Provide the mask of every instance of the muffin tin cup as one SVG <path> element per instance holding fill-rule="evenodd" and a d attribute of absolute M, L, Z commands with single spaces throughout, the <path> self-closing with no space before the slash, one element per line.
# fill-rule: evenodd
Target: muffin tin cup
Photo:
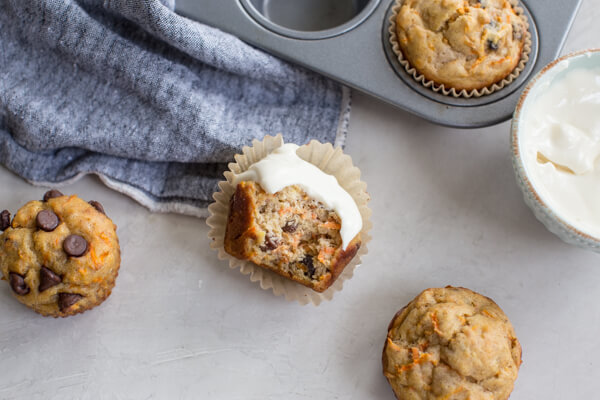
<path fill-rule="evenodd" d="M 254 140 L 251 146 L 245 146 L 240 154 L 235 156 L 235 163 L 229 163 L 229 170 L 224 173 L 226 180 L 219 183 L 220 191 L 213 195 L 215 202 L 208 207 L 209 217 L 206 222 L 211 229 L 208 235 L 211 240 L 211 248 L 217 250 L 219 259 L 228 260 L 230 268 L 239 269 L 242 274 L 249 275 L 251 281 L 258 283 L 263 290 L 271 290 L 275 296 L 284 296 L 287 301 L 296 301 L 303 305 L 310 303 L 318 306 L 321 302 L 331 300 L 336 292 L 341 291 L 345 282 L 352 277 L 356 268 L 368 251 L 367 245 L 371 238 L 369 232 L 373 226 L 370 221 L 371 211 L 367 205 L 370 198 L 366 190 L 366 184 L 360 180 L 360 170 L 353 165 L 351 157 L 344 154 L 340 148 L 335 148 L 329 143 L 323 144 L 315 140 L 304 146 L 300 147 L 297 153 L 301 158 L 315 165 L 328 174 L 335 176 L 341 186 L 350 194 L 357 204 L 363 220 L 363 227 L 360 233 L 362 243 L 358 252 L 331 287 L 321 293 L 316 292 L 311 289 L 256 265 L 246 260 L 240 260 L 228 254 L 224 248 L 224 240 L 230 205 L 230 200 L 235 191 L 235 187 L 232 183 L 235 175 L 245 171 L 253 164 L 259 161 L 283 144 L 282 134 L 274 137 L 266 136 L 262 141 Z"/>
<path fill-rule="evenodd" d="M 419 83 L 424 87 L 431 90 L 436 93 L 457 98 L 478 98 L 489 95 L 498 91 L 515 81 L 520 74 L 524 71 L 530 58 L 533 46 L 531 30 L 532 23 L 530 24 L 524 9 L 517 0 L 509 0 L 517 15 L 524 18 L 526 29 L 525 38 L 520 60 L 514 70 L 506 77 L 500 81 L 481 89 L 475 89 L 468 91 L 464 89 L 459 91 L 454 88 L 448 88 L 443 84 L 438 84 L 434 81 L 426 79 L 424 75 L 420 74 L 417 69 L 411 66 L 407 59 L 405 59 L 397 39 L 396 26 L 397 15 L 405 0 L 396 0 L 392 6 L 388 22 L 388 39 L 392 50 L 403 70 L 407 74 L 415 81 Z"/>
<path fill-rule="evenodd" d="M 306 40 L 312 40 L 328 38 L 343 34 L 359 25 L 370 16 L 377 6 L 380 0 L 280 0 L 276 1 L 262 0 L 240 0 L 241 5 L 256 22 L 273 32 L 287 37 Z"/>

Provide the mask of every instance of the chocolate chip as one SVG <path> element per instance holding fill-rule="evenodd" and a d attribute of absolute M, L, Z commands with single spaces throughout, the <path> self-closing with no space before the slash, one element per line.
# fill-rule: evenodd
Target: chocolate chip
<path fill-rule="evenodd" d="M 259 248 L 263 251 L 268 251 L 273 250 L 279 246 L 280 240 L 280 239 L 270 233 L 266 233 L 265 238 L 264 245 Z"/>
<path fill-rule="evenodd" d="M 40 282 L 38 290 L 42 292 L 62 282 L 62 278 L 49 269 L 42 266 L 40 270 Z"/>
<path fill-rule="evenodd" d="M 488 40 L 487 43 L 487 45 L 489 49 L 494 51 L 498 50 L 499 47 L 497 42 L 491 41 L 493 40 Z"/>
<path fill-rule="evenodd" d="M 315 270 L 313 261 L 313 257 L 309 255 L 305 255 L 305 256 L 300 262 L 306 266 L 308 271 L 304 274 L 306 274 L 310 277 L 314 276 Z"/>
<path fill-rule="evenodd" d="M 297 225 L 294 220 L 288 220 L 282 228 L 282 231 L 289 233 L 292 233 L 296 231 L 297 227 Z"/>
<path fill-rule="evenodd" d="M 60 311 L 64 311 L 66 310 L 79 301 L 83 296 L 78 294 L 68 293 L 59 293 L 58 298 L 58 304 Z"/>
<path fill-rule="evenodd" d="M 0 231 L 3 231 L 10 227 L 10 218 L 11 216 L 9 211 L 7 210 L 3 210 L 0 214 Z"/>
<path fill-rule="evenodd" d="M 104 209 L 101 203 L 93 200 L 88 203 L 93 206 L 96 210 L 103 214 L 106 214 Z"/>
<path fill-rule="evenodd" d="M 36 217 L 36 223 L 38 228 L 47 232 L 51 232 L 57 227 L 59 223 L 59 219 L 57 215 L 51 210 L 43 210 L 38 213 Z"/>
<path fill-rule="evenodd" d="M 45 193 L 43 197 L 43 201 L 47 201 L 50 199 L 59 197 L 63 196 L 63 193 L 55 189 L 52 189 Z"/>
<path fill-rule="evenodd" d="M 11 272 L 9 275 L 9 279 L 11 287 L 16 294 L 21 295 L 25 295 L 27 294 L 31 291 L 25 282 L 24 277 L 16 273 Z"/>
<path fill-rule="evenodd" d="M 63 248 L 66 254 L 73 257 L 79 257 L 83 255 L 87 250 L 88 245 L 86 240 L 82 237 L 78 235 L 70 235 L 63 241 Z"/>

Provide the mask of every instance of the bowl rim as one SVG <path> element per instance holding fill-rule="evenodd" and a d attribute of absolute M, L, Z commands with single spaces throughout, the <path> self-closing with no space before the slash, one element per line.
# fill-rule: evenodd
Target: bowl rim
<path fill-rule="evenodd" d="M 589 241 L 594 242 L 594 245 L 600 245 L 600 238 L 589 234 L 582 231 L 560 217 L 556 213 L 542 198 L 535 189 L 527 174 L 521 155 L 521 151 L 519 143 L 519 128 L 523 106 L 533 88 L 542 77 L 564 60 L 582 57 L 586 54 L 593 53 L 600 53 L 600 48 L 590 48 L 569 53 L 558 58 L 548 64 L 535 74 L 525 87 L 520 96 L 511 121 L 511 148 L 515 171 L 526 186 L 528 191 L 532 194 L 535 201 L 541 206 L 544 213 L 572 233 Z"/>

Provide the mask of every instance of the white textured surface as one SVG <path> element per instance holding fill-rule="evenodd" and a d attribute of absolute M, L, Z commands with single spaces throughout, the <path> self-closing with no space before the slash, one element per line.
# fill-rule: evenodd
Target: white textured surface
<path fill-rule="evenodd" d="M 205 238 L 208 230 L 203 220 L 181 216 L 152 214 L 125 197 L 102 186 L 96 178 L 87 178 L 62 190 L 100 201 L 118 224 L 124 262 L 113 294 L 102 307 L 67 320 L 45 319 L 29 311 L 13 299 L 5 282 L 0 285 L 0 399 L 24 398 L 57 399 L 394 399 L 393 395 L 381 373 L 381 353 L 387 325 L 394 313 L 424 288 L 449 284 L 468 286 L 495 299 L 512 320 L 524 350 L 524 362 L 512 399 L 596 399 L 600 390 L 600 296 L 600 256 L 564 244 L 540 224 L 524 204 L 514 179 L 510 160 L 508 123 L 485 129 L 463 131 L 435 126 L 363 95 L 355 94 L 347 151 L 362 170 L 372 196 L 374 238 L 364 264 L 333 300 L 316 307 L 288 303 L 261 289 L 216 257 Z M 564 51 L 600 46 L 600 11 L 595 0 L 585 0 Z M 0 167 L 0 208 L 15 210 L 26 201 L 44 194 Z"/>

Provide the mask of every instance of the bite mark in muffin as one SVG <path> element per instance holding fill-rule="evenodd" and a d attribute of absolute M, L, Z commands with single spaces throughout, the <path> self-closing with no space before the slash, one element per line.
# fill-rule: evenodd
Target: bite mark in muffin
<path fill-rule="evenodd" d="M 244 181 L 239 183 L 231 200 L 230 212 L 225 235 L 225 251 L 237 258 L 245 259 L 320 292 L 328 288 L 336 279 L 360 248 L 360 235 L 356 236 L 344 250 L 342 247 L 342 240 L 340 234 L 341 221 L 335 211 L 327 209 L 324 205 L 308 196 L 300 187 L 293 185 L 273 194 L 266 193 L 257 182 Z"/>

